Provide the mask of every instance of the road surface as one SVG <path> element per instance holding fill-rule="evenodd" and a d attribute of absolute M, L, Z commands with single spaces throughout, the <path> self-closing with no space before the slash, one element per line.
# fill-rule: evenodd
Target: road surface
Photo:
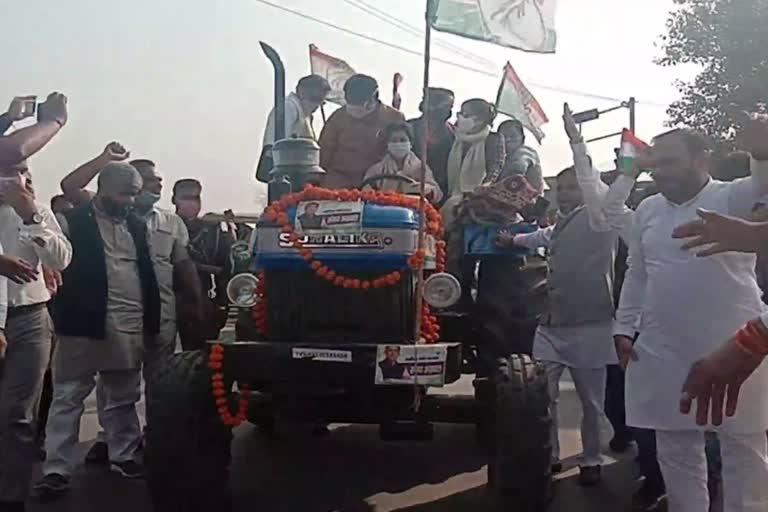
<path fill-rule="evenodd" d="M 333 425 L 331 436 L 319 438 L 292 432 L 285 441 L 269 441 L 259 435 L 253 426 L 245 425 L 237 430 L 233 447 L 233 484 L 236 512 L 284 512 L 448 512 L 472 510 L 476 512 L 490 511 L 484 489 L 486 478 L 483 458 L 474 440 L 473 428 L 469 426 L 438 425 L 435 430 L 435 440 L 430 443 L 385 443 L 379 440 L 377 427 L 353 425 Z M 631 495 L 635 485 L 630 453 L 620 461 L 607 454 L 603 485 L 584 490 L 576 484 L 577 472 L 574 457 L 581 450 L 578 429 L 581 412 L 572 382 L 563 379 L 561 395 L 560 434 L 566 470 L 556 481 L 556 497 L 550 512 L 629 512 Z M 54 503 L 32 503 L 31 512 L 151 512 L 144 483 L 140 481 L 127 481 L 100 467 L 80 467 L 73 479 L 73 488 L 69 495 Z M 96 436 L 95 400 L 90 399 L 81 429 L 81 450 L 83 455 Z M 471 380 L 463 379 L 455 387 L 466 393 L 471 393 Z M 611 432 L 606 423 L 606 443 Z"/>

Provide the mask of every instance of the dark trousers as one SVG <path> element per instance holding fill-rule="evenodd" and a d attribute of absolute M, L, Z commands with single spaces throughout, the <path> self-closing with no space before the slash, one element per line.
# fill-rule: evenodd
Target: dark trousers
<path fill-rule="evenodd" d="M 45 431 L 48 418 L 49 412 L 53 397 L 53 388 L 51 371 L 49 368 L 45 374 L 38 412 L 37 431 L 37 437 L 41 447 L 43 446 L 45 435 Z"/>
<path fill-rule="evenodd" d="M 638 447 L 638 455 L 636 460 L 641 474 L 645 477 L 647 486 L 654 491 L 660 494 L 665 493 L 665 485 L 659 464 L 657 459 L 656 438 L 655 430 L 634 428 L 633 434 Z"/>
<path fill-rule="evenodd" d="M 625 375 L 620 366 L 616 365 L 608 365 L 607 370 L 606 391 L 604 409 L 607 416 L 614 430 L 614 438 L 618 440 L 629 441 L 631 438 L 631 431 L 626 424 L 625 399 Z"/>

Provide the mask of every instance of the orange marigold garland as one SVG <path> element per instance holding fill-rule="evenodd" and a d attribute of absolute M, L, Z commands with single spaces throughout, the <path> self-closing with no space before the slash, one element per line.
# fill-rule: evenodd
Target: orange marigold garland
<path fill-rule="evenodd" d="M 253 317 L 257 332 L 264 337 L 268 334 L 267 321 L 267 310 L 266 275 L 263 271 L 258 274 L 258 282 L 256 290 L 258 301 L 253 308 Z"/>
<path fill-rule="evenodd" d="M 247 421 L 247 416 L 249 405 L 250 390 L 247 384 L 238 383 L 239 394 L 238 403 L 238 412 L 233 416 L 230 410 L 229 403 L 229 392 L 226 388 L 223 371 L 224 357 L 224 347 L 220 344 L 214 344 L 210 350 L 208 367 L 212 370 L 211 378 L 212 392 L 215 403 L 221 419 L 224 424 L 231 427 L 236 427 Z"/>

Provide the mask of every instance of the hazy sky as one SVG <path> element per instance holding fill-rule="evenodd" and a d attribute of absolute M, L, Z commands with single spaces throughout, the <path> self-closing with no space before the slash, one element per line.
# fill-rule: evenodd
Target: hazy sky
<path fill-rule="evenodd" d="M 197 177 L 204 182 L 204 210 L 256 211 L 260 189 L 253 180 L 253 165 L 260 152 L 261 135 L 272 100 L 272 68 L 257 46 L 260 40 L 268 42 L 280 52 L 287 67 L 289 91 L 299 77 L 309 72 L 308 47 L 310 42 L 380 80 L 386 102 L 393 72 L 405 75 L 403 108 L 409 117 L 415 114 L 420 97 L 422 59 L 345 34 L 264 5 L 254 0 L 0 0 L 0 26 L 5 39 L 0 100 L 5 104 L 16 94 L 44 94 L 57 89 L 70 97 L 70 122 L 50 146 L 30 162 L 42 200 L 57 192 L 60 178 L 80 163 L 98 154 L 109 140 L 120 140 L 136 157 L 154 158 L 167 181 L 162 204 L 169 206 L 171 184 L 180 177 Z M 678 97 L 672 80 L 687 77 L 682 70 L 660 68 L 651 61 L 662 52 L 657 46 L 673 0 L 559 0 L 558 20 L 559 44 L 557 55 L 533 55 L 441 34 L 435 38 L 460 46 L 491 61 L 492 65 L 467 60 L 435 45 L 435 56 L 488 70 L 497 78 L 434 63 L 431 83 L 455 89 L 459 100 L 478 97 L 494 100 L 505 61 L 511 61 L 550 117 L 541 151 L 546 175 L 555 174 L 569 163 L 570 155 L 560 120 L 563 101 L 569 101 L 575 110 L 611 106 L 610 102 L 543 89 L 533 83 L 618 98 L 638 97 L 638 134 L 648 138 L 663 129 L 665 105 Z M 419 51 L 422 41 L 364 13 L 341 0 L 276 0 L 280 5 Z M 366 0 L 400 20 L 422 26 L 422 0 Z M 586 136 L 620 130 L 628 121 L 624 110 L 589 125 Z M 595 161 L 609 167 L 615 140 L 591 146 Z"/>

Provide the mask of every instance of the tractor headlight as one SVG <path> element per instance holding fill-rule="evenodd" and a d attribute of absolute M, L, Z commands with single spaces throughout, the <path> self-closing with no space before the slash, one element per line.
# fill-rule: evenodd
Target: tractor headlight
<path fill-rule="evenodd" d="M 452 275 L 448 273 L 437 273 L 430 276 L 425 282 L 423 292 L 423 298 L 429 305 L 438 308 L 446 308 L 455 304 L 459 301 L 461 294 L 461 286 L 458 280 Z"/>
<path fill-rule="evenodd" d="M 227 296 L 230 302 L 237 307 L 246 308 L 254 306 L 258 301 L 257 291 L 258 279 L 253 275 L 249 273 L 242 273 L 234 276 L 229 280 L 226 290 Z"/>

